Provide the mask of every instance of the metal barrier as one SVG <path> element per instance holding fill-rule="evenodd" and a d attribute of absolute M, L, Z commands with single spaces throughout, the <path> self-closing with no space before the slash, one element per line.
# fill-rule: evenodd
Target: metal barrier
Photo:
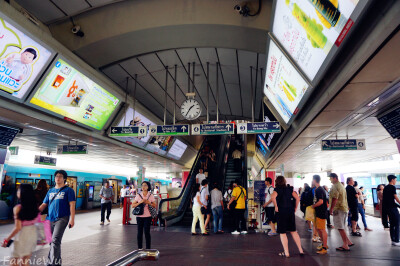
<path fill-rule="evenodd" d="M 109 266 L 128 266 L 133 264 L 139 261 L 145 261 L 143 260 L 150 261 L 157 261 L 159 258 L 160 251 L 153 249 L 149 249 L 151 250 L 136 250 L 128 254 L 109 264 L 106 265 Z"/>

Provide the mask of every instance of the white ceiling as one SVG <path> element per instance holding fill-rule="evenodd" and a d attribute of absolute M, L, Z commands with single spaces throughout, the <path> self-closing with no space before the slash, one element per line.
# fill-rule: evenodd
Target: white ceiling
<path fill-rule="evenodd" d="M 179 107 L 186 98 L 184 94 L 188 92 L 188 63 L 191 63 L 190 70 L 192 78 L 193 64 L 195 61 L 195 88 L 196 98 L 200 103 L 203 109 L 202 114 L 199 120 L 204 121 L 206 116 L 207 92 L 207 62 L 209 62 L 209 81 L 210 87 L 209 100 L 210 120 L 216 120 L 216 110 L 217 88 L 216 81 L 216 63 L 220 63 L 219 78 L 219 118 L 224 120 L 251 119 L 251 90 L 250 67 L 253 66 L 253 85 L 255 93 L 255 118 L 259 117 L 263 95 L 261 81 L 261 68 L 265 68 L 265 55 L 241 50 L 222 48 L 184 48 L 157 52 L 128 59 L 101 69 L 105 74 L 123 89 L 126 88 L 126 80 L 129 76 L 129 92 L 132 98 L 135 84 L 133 78 L 138 75 L 136 97 L 141 104 L 148 107 L 152 112 L 162 120 L 164 115 L 165 85 L 166 65 L 169 69 L 167 113 L 167 122 L 172 123 L 174 103 L 174 65 L 177 65 L 177 95 L 175 107 L 178 121 L 184 120 L 179 111 Z M 256 85 L 256 69 L 258 69 Z"/>

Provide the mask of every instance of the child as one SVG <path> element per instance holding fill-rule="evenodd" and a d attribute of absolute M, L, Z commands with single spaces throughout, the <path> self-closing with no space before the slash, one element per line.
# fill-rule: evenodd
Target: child
<path fill-rule="evenodd" d="M 32 185 L 28 184 L 21 184 L 17 192 L 17 197 L 19 198 L 21 203 L 15 206 L 13 210 L 15 222 L 15 226 L 13 230 L 3 242 L 2 247 L 6 247 L 10 240 L 15 236 L 12 254 L 12 258 L 10 261 L 10 265 L 28 265 L 32 253 L 35 249 L 37 244 L 37 233 L 35 223 L 39 221 L 38 216 L 39 212 L 37 206 L 34 191 Z"/>
<path fill-rule="evenodd" d="M 21 55 L 20 59 L 15 59 L 15 54 L 14 54 L 6 59 L 6 67 L 13 71 L 10 74 L 10 78 L 11 78 L 19 82 L 24 80 L 30 76 L 31 70 L 31 66 L 29 66 L 37 57 L 37 53 L 35 49 L 31 48 L 27 48 Z"/>

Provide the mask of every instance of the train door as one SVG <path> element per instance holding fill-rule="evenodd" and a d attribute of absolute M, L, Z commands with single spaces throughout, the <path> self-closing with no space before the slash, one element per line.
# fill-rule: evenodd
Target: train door
<path fill-rule="evenodd" d="M 111 202 L 116 203 L 117 203 L 118 195 L 118 181 L 120 180 L 110 179 L 109 182 L 110 186 L 113 188 L 114 196 L 113 201 Z"/>
<path fill-rule="evenodd" d="M 74 190 L 76 198 L 78 196 L 77 193 L 77 177 L 67 177 L 67 185 Z"/>

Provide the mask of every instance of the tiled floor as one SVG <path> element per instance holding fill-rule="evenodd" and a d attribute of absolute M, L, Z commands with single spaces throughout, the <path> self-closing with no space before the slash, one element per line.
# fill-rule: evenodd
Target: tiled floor
<path fill-rule="evenodd" d="M 140 262 L 136 265 L 266 265 L 358 265 L 400 265 L 400 248 L 390 246 L 389 232 L 383 230 L 377 218 L 368 217 L 369 226 L 375 231 L 363 233 L 363 237 L 351 237 L 352 241 L 356 244 L 350 252 L 342 253 L 335 251 L 335 247 L 341 246 L 337 230 L 330 230 L 328 244 L 331 248 L 327 255 L 315 255 L 316 244 L 311 244 L 311 233 L 306 231 L 304 221 L 299 218 L 297 222 L 298 228 L 306 254 L 303 258 L 298 255 L 293 240 L 289 242 L 291 255 L 289 259 L 281 258 L 277 255 L 282 249 L 279 237 L 269 237 L 264 234 L 254 234 L 234 236 L 229 234 L 221 235 L 212 235 L 208 237 L 198 236 L 191 236 L 189 228 L 170 227 L 166 229 L 156 227 L 152 228 L 152 248 L 160 250 L 160 258 L 158 262 Z M 136 239 L 137 226 L 121 226 L 121 211 L 113 209 L 111 225 L 99 226 L 99 213 L 88 213 L 76 215 L 76 228 L 66 230 L 62 246 L 63 265 L 105 265 L 137 248 Z M 48 248 L 42 248 L 35 253 L 33 258 L 47 257 Z M 0 237 L 4 236 L 11 227 L 7 226 L 0 226 Z"/>

